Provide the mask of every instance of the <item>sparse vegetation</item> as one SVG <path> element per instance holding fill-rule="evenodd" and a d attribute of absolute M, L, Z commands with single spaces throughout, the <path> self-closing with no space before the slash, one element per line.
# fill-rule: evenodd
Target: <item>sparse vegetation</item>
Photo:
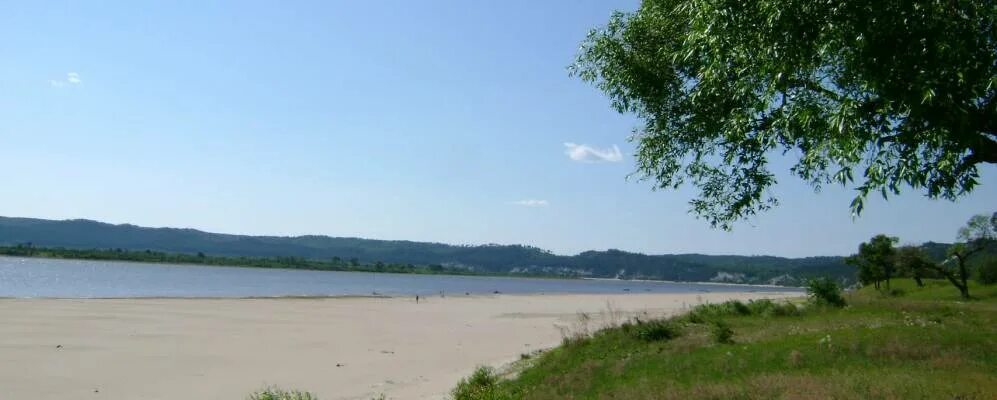
<path fill-rule="evenodd" d="M 312 393 L 293 390 L 285 390 L 271 386 L 252 394 L 247 398 L 250 400 L 317 400 L 319 399 L 311 394 Z"/>
<path fill-rule="evenodd" d="M 970 281 L 976 300 L 964 302 L 958 290 L 943 280 L 925 279 L 921 288 L 913 280 L 895 280 L 892 288 L 906 293 L 900 297 L 888 297 L 870 287 L 841 295 L 849 306 L 842 308 L 764 300 L 749 302 L 729 302 L 697 306 L 685 315 L 666 320 L 664 326 L 678 327 L 680 333 L 666 340 L 644 340 L 636 334 L 635 321 L 594 332 L 585 340 L 547 351 L 530 359 L 516 376 L 509 379 L 469 379 L 487 383 L 484 397 L 464 396 L 458 400 L 503 399 L 700 399 L 825 398 L 848 399 L 990 399 L 997 390 L 997 377 L 990 372 L 997 369 L 997 286 L 983 286 Z M 734 340 L 737 345 L 718 345 L 718 338 Z M 650 320 L 641 324 L 648 325 L 662 321 Z M 717 329 L 719 320 L 728 329 Z"/>
<path fill-rule="evenodd" d="M 482 366 L 475 370 L 473 374 L 469 377 L 461 380 L 451 393 L 453 400 L 496 400 L 501 398 L 496 391 L 496 386 L 499 379 L 491 368 Z"/>
<path fill-rule="evenodd" d="M 636 318 L 631 322 L 627 322 L 622 325 L 623 331 L 629 333 L 634 337 L 641 340 L 651 342 L 668 340 L 679 336 L 680 332 L 678 326 L 670 321 L 661 319 L 645 321 Z"/>

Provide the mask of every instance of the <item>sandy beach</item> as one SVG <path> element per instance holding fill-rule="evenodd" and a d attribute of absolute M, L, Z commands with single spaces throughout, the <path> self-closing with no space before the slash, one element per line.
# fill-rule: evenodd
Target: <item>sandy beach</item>
<path fill-rule="evenodd" d="M 477 365 L 503 366 L 523 354 L 557 345 L 564 329 L 580 329 L 578 312 L 590 313 L 598 322 L 610 307 L 625 313 L 671 314 L 702 302 L 717 302 L 729 299 L 774 298 L 801 295 L 774 291 L 770 292 L 740 293 L 581 295 L 520 295 L 428 297 L 416 304 L 413 298 L 257 299 L 122 299 L 92 300 L 50 299 L 0 299 L 0 399 L 60 399 L 242 399 L 265 384 L 307 390 L 324 400 L 369 398 L 382 394 L 393 399 L 439 399 Z"/>

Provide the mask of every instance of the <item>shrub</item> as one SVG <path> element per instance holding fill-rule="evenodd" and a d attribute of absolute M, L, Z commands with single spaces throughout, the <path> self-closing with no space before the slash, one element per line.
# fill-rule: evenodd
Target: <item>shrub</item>
<path fill-rule="evenodd" d="M 794 316 L 800 314 L 800 309 L 795 305 L 791 303 L 782 301 L 778 302 L 768 299 L 762 299 L 758 300 L 751 300 L 746 304 L 737 300 L 733 300 L 721 303 L 713 304 L 705 304 L 694 307 L 691 311 L 679 320 L 694 324 L 700 324 L 709 322 L 724 317 L 733 316 L 756 315 L 767 317 L 776 316 Z"/>
<path fill-rule="evenodd" d="M 810 299 L 814 304 L 842 308 L 847 304 L 842 296 L 841 289 L 831 278 L 823 277 L 824 278 L 810 279 L 806 285 L 806 291 Z"/>
<path fill-rule="evenodd" d="M 767 314 L 762 314 L 768 316 L 796 316 L 801 314 L 801 309 L 791 302 L 787 302 L 783 301 L 785 302 L 774 303 L 774 305 L 771 309 L 767 310 Z"/>
<path fill-rule="evenodd" d="M 738 315 L 751 315 L 751 309 L 747 305 L 740 301 L 736 300 L 734 300 L 723 303 L 726 304 L 731 313 Z"/>
<path fill-rule="evenodd" d="M 259 392 L 254 393 L 249 396 L 249 400 L 317 400 L 317 397 L 308 392 L 294 391 L 286 391 L 276 387 L 268 387 Z"/>
<path fill-rule="evenodd" d="M 624 323 L 622 327 L 624 332 L 629 334 L 638 339 L 646 341 L 660 341 L 672 339 L 679 335 L 679 331 L 676 325 L 666 320 L 660 320 L 642 321 L 638 318 L 631 322 Z"/>
<path fill-rule="evenodd" d="M 471 376 L 461 380 L 451 392 L 452 400 L 484 400 L 497 399 L 496 386 L 498 379 L 493 370 L 488 367 L 482 366 L 477 368 Z"/>
<path fill-rule="evenodd" d="M 739 300 L 731 300 L 721 303 L 699 305 L 693 308 L 685 318 L 686 321 L 692 323 L 701 323 L 721 317 L 730 316 L 749 315 L 753 314 L 752 308 Z"/>
<path fill-rule="evenodd" d="M 695 310 L 689 312 L 684 318 L 688 322 L 694 324 L 700 324 L 705 322 L 703 316 Z"/>
<path fill-rule="evenodd" d="M 721 320 L 716 320 L 711 323 L 710 330 L 711 337 L 717 344 L 729 344 L 733 343 L 733 331 L 728 324 Z"/>
<path fill-rule="evenodd" d="M 762 316 L 772 315 L 772 310 L 778 306 L 776 303 L 769 299 L 762 299 L 758 300 L 750 300 L 747 305 L 747 307 L 752 315 L 764 315 Z"/>
<path fill-rule="evenodd" d="M 777 316 L 790 316 L 799 315 L 800 312 L 798 307 L 790 302 L 782 301 L 778 302 L 768 299 L 761 299 L 759 300 L 751 300 L 747 305 L 752 315 L 758 315 L 766 317 Z"/>

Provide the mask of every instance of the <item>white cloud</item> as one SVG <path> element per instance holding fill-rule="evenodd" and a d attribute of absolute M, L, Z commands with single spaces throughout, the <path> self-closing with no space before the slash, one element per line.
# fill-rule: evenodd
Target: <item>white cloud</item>
<path fill-rule="evenodd" d="M 578 162 L 592 163 L 609 162 L 618 162 L 622 161 L 622 154 L 618 146 L 614 145 L 609 148 L 601 149 L 583 144 L 578 144 L 570 142 L 563 143 L 566 148 L 565 153 L 571 159 Z"/>
<path fill-rule="evenodd" d="M 77 85 L 82 83 L 82 81 L 79 74 L 75 72 L 69 72 L 64 80 L 49 80 L 50 85 L 53 87 L 63 87 L 67 85 Z"/>
<path fill-rule="evenodd" d="M 520 200 L 512 202 L 512 204 L 520 206 L 529 207 L 545 207 L 549 205 L 549 203 L 547 200 L 529 199 Z"/>

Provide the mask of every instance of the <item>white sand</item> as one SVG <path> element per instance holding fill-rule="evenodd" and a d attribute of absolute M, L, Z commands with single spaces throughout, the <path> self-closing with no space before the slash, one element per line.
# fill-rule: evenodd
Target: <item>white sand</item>
<path fill-rule="evenodd" d="M 368 399 L 382 393 L 393 399 L 442 399 L 450 388 L 479 364 L 499 366 L 519 358 L 519 354 L 556 345 L 561 340 L 561 328 L 578 329 L 579 311 L 604 316 L 609 302 L 618 310 L 663 315 L 703 302 L 717 302 L 731 298 L 786 297 L 795 293 L 744 293 L 580 295 L 550 295 L 426 298 L 418 305 L 410 298 L 272 299 L 139 299 L 101 300 L 0 299 L 0 399 L 172 399 L 244 399 L 251 392 L 268 384 L 311 391 L 322 399 Z"/>

